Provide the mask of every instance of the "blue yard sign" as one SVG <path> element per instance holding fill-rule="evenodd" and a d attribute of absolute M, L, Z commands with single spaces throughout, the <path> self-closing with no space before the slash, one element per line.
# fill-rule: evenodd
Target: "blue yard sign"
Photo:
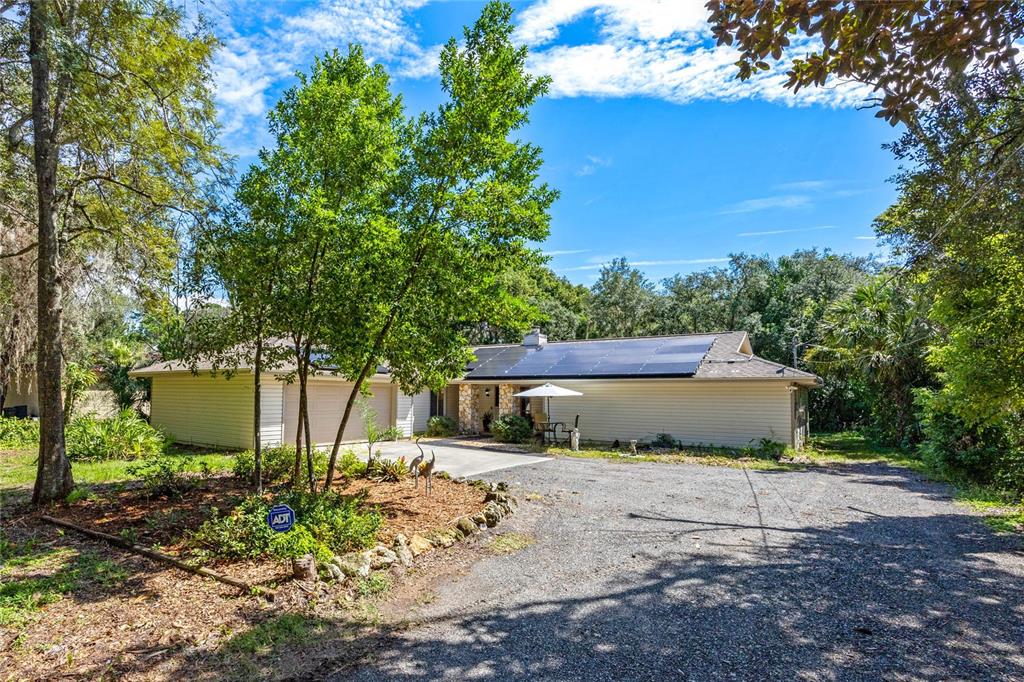
<path fill-rule="evenodd" d="M 295 513 L 288 505 L 280 504 L 271 508 L 268 515 L 268 524 L 274 531 L 281 532 L 289 531 L 293 526 L 295 522 Z"/>

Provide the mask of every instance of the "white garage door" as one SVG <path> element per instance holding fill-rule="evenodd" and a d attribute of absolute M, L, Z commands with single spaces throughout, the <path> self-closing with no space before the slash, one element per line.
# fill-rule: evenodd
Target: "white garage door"
<path fill-rule="evenodd" d="M 350 383 L 322 379 L 311 380 L 308 386 L 308 403 L 312 436 L 315 444 L 327 446 L 333 444 L 345 405 L 352 387 Z M 363 399 L 377 414 L 377 423 L 382 429 L 393 423 L 392 402 L 393 384 L 372 384 L 371 389 L 373 394 Z M 285 387 L 285 418 L 284 429 L 286 442 L 295 443 L 299 390 L 296 382 Z M 343 441 L 356 441 L 365 440 L 365 431 L 362 412 L 358 403 L 353 409 L 344 436 Z"/>

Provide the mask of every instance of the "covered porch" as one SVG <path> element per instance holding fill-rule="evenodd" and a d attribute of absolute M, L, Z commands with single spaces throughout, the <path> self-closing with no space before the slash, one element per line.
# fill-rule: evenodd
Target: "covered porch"
<path fill-rule="evenodd" d="M 460 434 L 471 435 L 485 434 L 490 432 L 489 426 L 491 421 L 501 416 L 512 414 L 522 416 L 535 422 L 547 421 L 544 402 L 542 398 L 518 398 L 513 394 L 538 385 L 543 382 L 510 383 L 462 382 L 450 385 L 438 402 L 436 413 L 448 416 L 456 420 Z"/>

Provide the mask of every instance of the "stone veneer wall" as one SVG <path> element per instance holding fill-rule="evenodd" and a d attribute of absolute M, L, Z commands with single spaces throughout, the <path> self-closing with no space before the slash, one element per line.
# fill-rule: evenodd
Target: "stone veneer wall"
<path fill-rule="evenodd" d="M 498 416 L 502 416 L 508 414 L 518 414 L 518 409 L 517 400 L 513 395 L 519 391 L 519 385 L 499 384 L 499 393 Z"/>
<path fill-rule="evenodd" d="M 459 432 L 466 434 L 479 434 L 482 430 L 482 419 L 479 413 L 477 397 L 481 390 L 480 385 L 468 384 L 459 384 L 458 410 L 459 414 L 458 422 Z"/>

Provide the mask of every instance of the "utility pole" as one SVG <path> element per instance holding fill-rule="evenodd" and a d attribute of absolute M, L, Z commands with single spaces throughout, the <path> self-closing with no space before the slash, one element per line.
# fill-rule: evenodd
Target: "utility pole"
<path fill-rule="evenodd" d="M 799 342 L 798 337 L 795 333 L 792 339 L 792 367 L 797 369 L 798 356 L 798 352 Z"/>

